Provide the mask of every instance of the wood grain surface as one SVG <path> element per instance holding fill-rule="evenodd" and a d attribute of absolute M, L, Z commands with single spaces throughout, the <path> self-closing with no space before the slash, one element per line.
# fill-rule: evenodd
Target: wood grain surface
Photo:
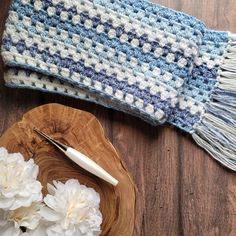
<path fill-rule="evenodd" d="M 80 183 L 93 188 L 100 194 L 101 202 L 100 207 L 103 218 L 101 236 L 112 236 L 117 235 L 130 236 L 134 231 L 134 217 L 136 211 L 143 211 L 139 207 L 138 203 L 140 198 L 138 194 L 135 199 L 135 185 L 124 163 L 117 153 L 113 146 L 105 136 L 103 128 L 97 119 L 90 113 L 58 104 L 54 104 L 41 105 L 24 114 L 23 118 L 8 129 L 0 138 L 0 145 L 6 148 L 11 153 L 20 152 L 27 161 L 31 157 L 39 167 L 39 173 L 38 178 L 43 187 L 43 194 L 47 195 L 47 183 L 52 184 L 52 180 L 64 182 L 69 179 L 78 179 Z M 33 131 L 35 127 L 57 140 L 78 150 L 93 160 L 119 181 L 118 185 L 114 187 L 101 179 L 97 178 L 78 166 L 52 145 L 51 145 L 40 136 Z"/>
<path fill-rule="evenodd" d="M 54 102 L 63 104 L 88 111 L 96 115 L 103 126 L 106 134 L 112 142 L 133 176 L 142 200 L 143 213 L 137 212 L 137 219 L 142 216 L 142 223 L 135 225 L 142 231 L 141 236 L 163 236 L 167 235 L 206 236 L 220 235 L 218 236 L 236 236 L 236 174 L 223 169 L 213 160 L 186 135 L 173 128 L 163 127 L 154 128 L 138 119 L 122 113 L 107 109 L 90 103 L 64 97 L 32 91 L 10 89 L 3 87 L 3 69 L 1 65 L 0 74 L 0 133 L 4 132 L 11 124 L 20 119 L 25 112 L 39 105 Z M 156 2 L 175 9 L 183 11 L 204 20 L 209 27 L 220 30 L 229 30 L 236 33 L 236 0 L 156 0 Z M 10 0 L 0 0 L 0 32 L 2 32 Z"/>

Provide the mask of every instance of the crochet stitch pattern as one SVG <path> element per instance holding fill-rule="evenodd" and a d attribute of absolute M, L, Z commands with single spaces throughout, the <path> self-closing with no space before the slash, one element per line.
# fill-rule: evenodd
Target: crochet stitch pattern
<path fill-rule="evenodd" d="M 1 53 L 6 66 L 5 81 L 8 87 L 28 88 L 57 93 L 93 102 L 128 113 L 141 118 L 153 125 L 169 123 L 192 135 L 196 142 L 213 156 L 217 160 L 232 170 L 236 170 L 236 148 L 234 135 L 236 130 L 235 80 L 236 37 L 230 33 L 209 30 L 202 22 L 190 16 L 144 0 L 80 0 L 76 1 L 68 0 L 13 0 L 3 37 Z"/>

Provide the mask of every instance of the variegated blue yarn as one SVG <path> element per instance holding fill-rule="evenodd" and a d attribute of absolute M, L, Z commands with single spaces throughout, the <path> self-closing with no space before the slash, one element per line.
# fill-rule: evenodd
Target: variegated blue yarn
<path fill-rule="evenodd" d="M 2 56 L 7 68 L 5 79 L 7 86 L 37 89 L 48 92 L 53 92 L 87 100 L 137 116 L 154 125 L 161 124 L 167 122 L 191 134 L 198 144 L 207 150 L 217 160 L 231 169 L 236 170 L 236 147 L 234 134 L 236 130 L 235 77 L 236 40 L 234 35 L 226 32 L 211 31 L 200 21 L 193 17 L 144 0 L 80 0 L 76 1 L 68 0 L 13 0 L 7 21 L 2 44 Z"/>

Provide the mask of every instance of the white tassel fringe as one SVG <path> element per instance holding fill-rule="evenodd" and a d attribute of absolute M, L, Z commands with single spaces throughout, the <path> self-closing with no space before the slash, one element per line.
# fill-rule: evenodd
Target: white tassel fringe
<path fill-rule="evenodd" d="M 212 95 L 211 100 L 206 107 L 206 111 L 201 120 L 195 127 L 195 130 L 192 135 L 195 141 L 209 153 L 218 161 L 225 166 L 232 170 L 236 171 L 236 35 L 231 35 L 231 40 L 227 51 L 224 56 L 224 61 L 221 67 L 221 73 L 217 79 L 218 83 Z"/>

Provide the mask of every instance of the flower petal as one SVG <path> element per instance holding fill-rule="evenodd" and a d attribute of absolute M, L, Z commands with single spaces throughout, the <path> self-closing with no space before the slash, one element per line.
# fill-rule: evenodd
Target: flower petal
<path fill-rule="evenodd" d="M 61 217 L 60 213 L 58 213 L 55 211 L 54 211 L 47 207 L 42 207 L 40 211 L 41 216 L 47 220 L 52 222 L 57 221 L 61 219 Z"/>
<path fill-rule="evenodd" d="M 9 209 L 12 205 L 14 201 L 14 199 L 10 198 L 11 199 L 5 198 L 0 198 L 0 208 L 3 209 Z"/>
<path fill-rule="evenodd" d="M 12 222 L 8 222 L 6 225 L 0 228 L 0 235 L 3 236 L 19 236 L 21 232 L 20 229 L 16 229 L 14 226 L 14 223 Z"/>
<path fill-rule="evenodd" d="M 47 189 L 49 194 L 54 195 L 56 191 L 56 188 L 52 185 L 48 183 L 47 185 Z"/>

